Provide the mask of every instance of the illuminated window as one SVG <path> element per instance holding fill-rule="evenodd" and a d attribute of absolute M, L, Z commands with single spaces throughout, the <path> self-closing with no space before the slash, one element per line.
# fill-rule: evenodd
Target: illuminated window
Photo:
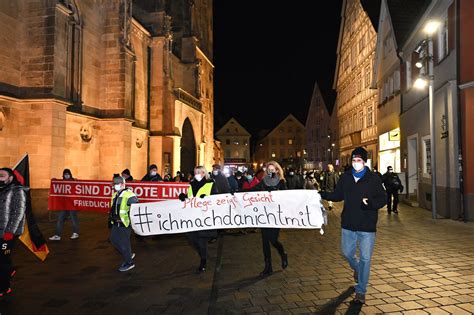
<path fill-rule="evenodd" d="M 293 144 L 293 140 L 292 139 L 288 139 L 288 144 L 291 145 Z"/>

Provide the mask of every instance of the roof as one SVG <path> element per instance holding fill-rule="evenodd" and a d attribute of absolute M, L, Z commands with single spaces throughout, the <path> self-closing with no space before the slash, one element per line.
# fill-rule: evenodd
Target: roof
<path fill-rule="evenodd" d="M 226 136 L 230 135 L 235 136 L 236 134 L 235 132 L 231 132 L 230 134 L 224 131 L 225 129 L 230 128 L 231 123 L 233 125 L 235 125 L 233 127 L 237 126 L 237 128 L 241 129 L 243 133 L 239 135 L 245 135 L 250 137 L 251 135 L 235 118 L 231 118 L 216 132 L 216 136 Z"/>
<path fill-rule="evenodd" d="M 397 47 L 402 48 L 405 42 L 408 38 L 411 32 L 415 27 L 428 6 L 432 0 L 386 0 L 395 37 L 396 41 Z"/>

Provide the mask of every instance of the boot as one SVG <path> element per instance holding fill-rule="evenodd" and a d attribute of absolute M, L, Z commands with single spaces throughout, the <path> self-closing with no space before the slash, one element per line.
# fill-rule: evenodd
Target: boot
<path fill-rule="evenodd" d="M 269 275 L 273 272 L 272 268 L 272 264 L 270 259 L 265 259 L 265 267 L 263 271 L 260 274 L 261 277 L 265 277 Z"/>
<path fill-rule="evenodd" d="M 205 272 L 206 268 L 206 261 L 207 263 L 206 259 L 201 259 L 200 264 L 197 270 L 197 273 L 200 273 Z"/>
<path fill-rule="evenodd" d="M 282 264 L 282 268 L 285 269 L 288 267 L 288 257 L 287 253 L 283 253 L 281 256 Z"/>

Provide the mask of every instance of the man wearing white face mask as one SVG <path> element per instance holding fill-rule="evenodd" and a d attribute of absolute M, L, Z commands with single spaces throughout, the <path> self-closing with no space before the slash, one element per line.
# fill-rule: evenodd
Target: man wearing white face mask
<path fill-rule="evenodd" d="M 156 165 L 155 164 L 151 164 L 148 169 L 148 173 L 140 180 L 143 181 L 154 181 L 159 182 L 163 181 L 163 179 L 160 174 L 157 173 L 158 169 Z"/>
<path fill-rule="evenodd" d="M 211 177 L 215 182 L 216 190 L 217 188 L 217 193 L 220 194 L 230 193 L 230 188 L 229 183 L 226 177 L 222 174 L 221 167 L 219 164 L 215 164 L 214 166 L 213 164 L 213 169 Z"/>
<path fill-rule="evenodd" d="M 129 213 L 131 204 L 138 203 L 138 199 L 134 193 L 125 187 L 125 179 L 120 176 L 115 176 L 113 179 L 114 187 L 114 192 L 112 196 L 110 213 L 109 214 L 109 226 L 111 229 L 110 240 L 112 244 L 119 252 L 122 256 L 124 260 L 118 270 L 121 272 L 127 271 L 135 267 L 133 260 L 134 256 L 132 253 L 130 240 L 131 230 Z"/>
<path fill-rule="evenodd" d="M 378 209 L 382 208 L 386 203 L 386 195 L 380 178 L 365 165 L 368 155 L 367 151 L 361 147 L 357 147 L 352 153 L 352 168 L 346 171 L 341 177 L 337 184 L 334 192 L 321 192 L 321 198 L 331 201 L 340 201 L 344 200 L 344 207 L 341 216 L 342 235 L 341 236 L 341 247 L 343 255 L 348 261 L 351 267 L 354 271 L 355 291 L 355 297 L 354 302 L 364 304 L 367 288 L 370 270 L 371 258 L 375 241 L 376 229 L 378 217 Z M 359 245 L 360 258 L 356 257 L 357 245 Z"/>

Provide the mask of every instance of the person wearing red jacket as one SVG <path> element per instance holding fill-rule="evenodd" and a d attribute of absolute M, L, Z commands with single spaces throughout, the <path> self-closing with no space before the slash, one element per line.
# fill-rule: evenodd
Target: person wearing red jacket
<path fill-rule="evenodd" d="M 250 189 L 257 185 L 260 181 L 255 175 L 254 177 L 254 173 L 252 169 L 248 169 L 245 174 L 245 181 L 243 184 L 243 188 L 242 186 L 243 191 L 249 190 Z"/>
<path fill-rule="evenodd" d="M 11 293 L 10 280 L 12 276 L 15 272 L 12 265 L 11 256 L 11 251 L 16 237 L 22 234 L 24 227 L 27 198 L 26 191 L 29 189 L 20 185 L 17 180 L 12 170 L 8 168 L 0 168 L 0 239 L 1 243 L 0 260 L 0 296 Z"/>

